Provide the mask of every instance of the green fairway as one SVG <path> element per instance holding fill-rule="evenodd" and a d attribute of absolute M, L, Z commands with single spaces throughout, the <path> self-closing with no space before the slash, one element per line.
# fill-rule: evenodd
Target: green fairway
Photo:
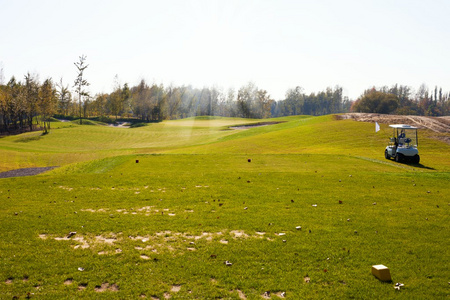
<path fill-rule="evenodd" d="M 373 124 L 337 119 L 333 116 L 314 117 L 299 116 L 269 120 L 281 123 L 267 126 L 233 130 L 229 126 L 262 122 L 258 120 L 223 118 L 195 118 L 157 123 L 137 128 L 117 128 L 99 125 L 81 126 L 74 124 L 54 123 L 50 134 L 43 136 L 36 132 L 0 138 L 0 171 L 29 167 L 60 166 L 41 175 L 0 179 L 0 299 L 22 298 L 55 299 L 136 299 L 140 297 L 150 299 L 348 299 L 436 299 L 448 297 L 450 274 L 449 268 L 450 146 L 433 138 L 431 131 L 419 131 L 421 165 L 401 164 L 384 159 L 384 150 L 390 131 L 384 123 L 376 134 Z M 393 283 L 382 283 L 371 274 L 371 265 L 383 264 L 390 267 Z M 405 285 L 399 292 L 393 288 L 396 281 Z"/>

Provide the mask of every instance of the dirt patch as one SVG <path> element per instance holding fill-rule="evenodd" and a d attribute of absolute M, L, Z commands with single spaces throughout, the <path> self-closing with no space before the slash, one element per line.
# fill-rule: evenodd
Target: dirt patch
<path fill-rule="evenodd" d="M 352 119 L 356 121 L 377 123 L 384 124 L 406 124 L 411 125 L 417 127 L 421 129 L 427 129 L 432 131 L 437 134 L 432 136 L 432 137 L 442 141 L 450 145 L 450 116 L 436 117 L 423 116 L 403 115 L 392 115 L 369 113 L 346 113 L 348 114 L 339 115 L 335 116 L 339 119 Z"/>
<path fill-rule="evenodd" d="M 72 247 L 77 250 L 78 248 L 85 249 L 89 248 L 93 245 L 107 244 L 112 245 L 119 240 L 115 233 L 110 234 L 110 237 L 105 237 L 100 235 L 93 237 L 87 236 L 75 235 L 76 233 L 72 235 L 70 234 L 67 236 L 62 237 L 58 236 L 50 236 L 46 234 L 39 234 L 39 239 L 46 239 L 51 238 L 57 241 L 74 241 L 78 243 Z M 122 251 L 118 248 L 115 253 L 119 253 Z M 104 252 L 99 255 L 106 254 L 107 253 L 103 251 L 99 252 Z"/>
<path fill-rule="evenodd" d="M 97 236 L 95 237 L 97 242 L 109 244 L 114 244 L 112 243 L 116 242 L 116 238 L 115 237 L 111 238 L 106 238 L 102 236 Z"/>
<path fill-rule="evenodd" d="M 60 189 L 63 189 L 68 191 L 72 191 L 73 189 L 74 188 L 63 186 L 59 186 Z"/>
<path fill-rule="evenodd" d="M 28 168 L 24 168 L 2 172 L 0 174 L 0 178 L 22 177 L 27 176 L 34 176 L 53 169 L 57 167 L 55 166 L 51 167 L 44 167 Z"/>
<path fill-rule="evenodd" d="M 116 284 L 113 284 L 111 285 L 107 282 L 104 283 L 103 282 L 101 286 L 96 286 L 94 290 L 97 292 L 101 292 L 110 291 L 116 292 L 120 289 L 119 288 Z"/>
<path fill-rule="evenodd" d="M 237 289 L 238 294 L 240 299 L 245 300 L 248 298 L 246 296 L 241 290 Z"/>
<path fill-rule="evenodd" d="M 232 235 L 236 238 L 247 238 L 250 236 L 243 231 L 241 230 L 232 230 L 234 231 L 230 231 L 230 235 Z"/>
<path fill-rule="evenodd" d="M 181 285 L 173 285 L 171 289 L 171 292 L 179 292 L 181 289 Z"/>

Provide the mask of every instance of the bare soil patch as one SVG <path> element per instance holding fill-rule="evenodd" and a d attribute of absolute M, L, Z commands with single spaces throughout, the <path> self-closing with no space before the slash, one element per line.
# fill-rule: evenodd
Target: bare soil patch
<path fill-rule="evenodd" d="M 248 298 L 246 296 L 241 290 L 237 289 L 238 294 L 240 299 L 245 300 Z"/>
<path fill-rule="evenodd" d="M 173 285 L 171 289 L 171 292 L 179 292 L 181 289 L 181 285 Z"/>
<path fill-rule="evenodd" d="M 53 169 L 57 167 L 55 166 L 51 166 L 53 167 L 42 167 L 28 168 L 24 168 L 2 172 L 0 174 L 0 178 L 22 177 L 27 176 L 34 176 Z"/>
<path fill-rule="evenodd" d="M 103 282 L 101 286 L 96 286 L 94 290 L 97 292 L 100 292 L 111 291 L 115 292 L 119 290 L 119 287 L 115 284 L 110 285 L 108 282 L 105 282 L 104 284 Z"/>
<path fill-rule="evenodd" d="M 392 115 L 369 113 L 348 113 L 341 115 L 337 115 L 337 119 L 352 119 L 356 121 L 377 123 L 384 124 L 406 124 L 411 125 L 417 127 L 421 129 L 427 129 L 436 133 L 437 134 L 432 137 L 445 142 L 450 145 L 450 116 L 436 117 L 424 116 L 402 115 Z"/>
<path fill-rule="evenodd" d="M 369 122 L 376 122 L 386 124 L 406 124 L 415 126 L 419 128 L 433 130 L 431 131 L 442 133 L 450 133 L 450 116 L 438 117 L 421 116 L 405 115 L 392 115 L 369 113 L 349 113 L 342 115 L 338 115 L 338 118 L 343 119 L 352 119 L 356 121 Z"/>

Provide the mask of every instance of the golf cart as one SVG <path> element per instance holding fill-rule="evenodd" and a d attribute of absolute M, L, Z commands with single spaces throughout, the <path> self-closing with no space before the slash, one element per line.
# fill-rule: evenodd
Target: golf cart
<path fill-rule="evenodd" d="M 390 138 L 389 144 L 386 148 L 385 153 L 385 158 L 387 159 L 394 158 L 396 162 L 407 162 L 418 163 L 420 162 L 420 158 L 417 147 L 418 145 L 417 130 L 418 128 L 409 125 L 399 124 L 389 125 L 389 127 L 393 128 L 393 137 Z"/>

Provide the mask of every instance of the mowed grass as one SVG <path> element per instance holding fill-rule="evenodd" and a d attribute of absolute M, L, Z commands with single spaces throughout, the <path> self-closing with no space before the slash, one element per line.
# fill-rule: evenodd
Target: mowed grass
<path fill-rule="evenodd" d="M 161 153 L 171 149 L 176 149 L 188 146 L 202 144 L 214 141 L 219 138 L 233 133 L 228 126 L 253 122 L 245 119 L 227 118 L 204 119 L 206 118 L 192 118 L 190 119 L 157 123 L 152 123 L 148 126 L 135 128 L 125 128 L 106 126 L 78 125 L 72 122 L 56 122 L 51 125 L 53 129 L 47 136 L 42 136 L 40 132 L 25 133 L 18 136 L 0 137 L 0 144 L 0 172 L 13 169 L 38 166 L 61 166 L 71 163 L 134 153 Z"/>
<path fill-rule="evenodd" d="M 285 118 L 285 123 L 239 131 L 226 130 L 234 121 L 183 120 L 148 126 L 135 133 L 133 129 L 123 129 L 125 142 L 106 143 L 119 128 L 83 126 L 54 130 L 51 135 L 23 144 L 12 141 L 25 135 L 0 139 L 1 146 L 24 157 L 33 165 L 45 166 L 47 154 L 59 159 L 73 155 L 78 163 L 63 163 L 62 167 L 39 176 L 0 179 L 0 298 L 25 297 L 48 299 L 74 298 L 101 299 L 171 298 L 176 299 L 262 299 L 264 292 L 270 292 L 271 299 L 279 299 L 284 291 L 287 299 L 361 298 L 444 299 L 448 294 L 449 200 L 448 145 L 422 136 L 421 141 L 422 165 L 406 165 L 384 160 L 383 153 L 387 128 L 376 134 L 372 124 L 336 120 L 328 116 L 317 118 Z M 391 270 L 394 283 L 382 283 L 369 273 L 373 264 L 386 264 Z M 157 141 L 141 139 L 141 146 L 132 147 L 131 140 L 146 136 L 158 136 Z M 74 140 L 74 149 L 62 142 L 58 150 L 58 135 Z M 395 282 L 405 283 L 405 287 L 398 291 L 393 288 Z M 177 142 L 171 140 L 170 136 L 186 136 Z M 42 153 L 40 159 L 32 159 L 35 153 Z M 78 137 L 81 129 L 86 138 Z M 70 232 L 77 233 L 67 239 Z"/>

